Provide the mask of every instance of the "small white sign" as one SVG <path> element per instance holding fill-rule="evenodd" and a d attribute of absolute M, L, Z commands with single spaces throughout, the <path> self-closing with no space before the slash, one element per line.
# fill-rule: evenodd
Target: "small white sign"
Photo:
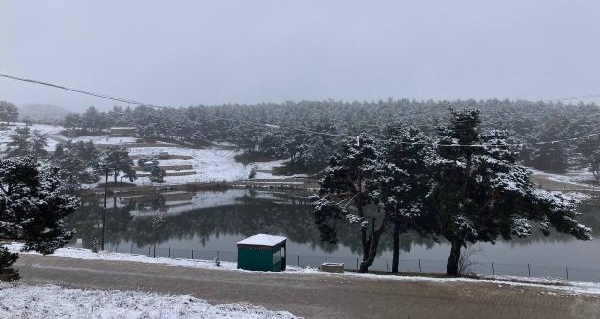
<path fill-rule="evenodd" d="M 82 244 L 83 243 L 82 238 L 77 238 L 76 241 L 77 244 Z"/>

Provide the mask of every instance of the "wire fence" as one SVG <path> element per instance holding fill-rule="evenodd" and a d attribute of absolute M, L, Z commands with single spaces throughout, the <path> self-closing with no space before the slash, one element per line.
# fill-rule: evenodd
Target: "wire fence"
<path fill-rule="evenodd" d="M 466 271 L 479 275 L 512 276 L 560 279 L 578 281 L 587 281 L 600 282 L 600 269 L 590 269 L 567 266 L 552 266 L 535 264 L 531 263 L 527 264 L 503 263 L 484 261 L 472 261 Z M 180 249 L 150 245 L 140 247 L 131 243 L 131 245 L 117 245 L 106 247 L 109 252 L 124 253 L 157 257 L 176 258 L 198 260 L 214 260 L 218 259 L 222 261 L 237 262 L 237 252 L 233 251 L 197 249 Z M 358 270 L 362 258 L 355 256 L 310 255 L 296 254 L 286 254 L 287 264 L 302 267 L 318 268 L 322 263 L 343 263 L 346 270 Z M 442 274 L 446 273 L 446 261 L 426 259 L 399 259 L 399 272 L 416 273 L 425 273 Z M 369 269 L 373 271 L 391 272 L 392 266 L 392 258 L 376 258 Z"/>

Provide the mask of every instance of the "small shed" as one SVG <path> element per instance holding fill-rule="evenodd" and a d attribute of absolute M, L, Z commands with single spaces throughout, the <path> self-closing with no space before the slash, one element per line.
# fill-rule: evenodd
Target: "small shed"
<path fill-rule="evenodd" d="M 242 269 L 256 271 L 270 271 L 277 272 L 284 271 L 286 267 L 286 237 L 263 234 L 258 234 L 237 242 L 238 252 L 238 269 Z"/>
<path fill-rule="evenodd" d="M 115 136 L 131 136 L 135 137 L 136 135 L 136 127 L 111 127 L 110 130 L 110 135 Z"/>

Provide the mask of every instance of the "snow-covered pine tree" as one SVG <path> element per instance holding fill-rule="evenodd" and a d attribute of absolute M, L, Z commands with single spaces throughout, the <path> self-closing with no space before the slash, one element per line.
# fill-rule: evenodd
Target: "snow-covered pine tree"
<path fill-rule="evenodd" d="M 36 159 L 42 157 L 46 156 L 48 153 L 44 148 L 48 145 L 47 140 L 47 134 L 45 134 L 38 130 L 33 130 L 32 132 L 30 146 L 31 144 L 31 150 L 30 155 L 33 155 Z"/>
<path fill-rule="evenodd" d="M 10 122 L 16 122 L 18 118 L 18 108 L 12 103 L 5 101 L 0 101 L 0 120 L 3 121 L 7 122 L 7 125 L 10 125 Z"/>
<path fill-rule="evenodd" d="M 43 254 L 48 254 L 65 245 L 75 232 L 65 229 L 63 222 L 63 218 L 75 211 L 79 204 L 79 199 L 63 194 L 60 181 L 57 177 L 57 168 L 40 166 L 33 157 L 17 158 L 0 159 L 0 235 L 15 240 L 21 240 L 25 242 L 23 250 L 34 250 Z M 0 265 L 0 271 L 4 273 L 10 272 L 8 268 L 16 259 L 16 255 L 11 255 L 3 246 L 0 250 L 3 259 Z"/>
<path fill-rule="evenodd" d="M 61 143 L 57 144 L 54 153 L 50 159 L 53 164 L 60 168 L 58 175 L 62 182 L 62 186 L 68 191 L 73 191 L 78 188 L 84 183 L 92 183 L 98 181 L 99 178 L 95 171 L 98 164 L 98 160 L 99 152 L 91 141 L 85 143 L 81 141 L 73 143 L 69 140 L 66 144 Z"/>
<path fill-rule="evenodd" d="M 318 196 L 313 196 L 313 212 L 317 226 L 320 230 L 322 235 L 335 236 L 335 230 L 324 223 L 331 218 L 343 218 L 350 223 L 359 225 L 362 247 L 363 259 L 359 267 L 359 272 L 365 273 L 372 264 L 376 255 L 380 237 L 386 229 L 389 219 L 375 204 L 375 189 L 374 185 L 375 173 L 381 161 L 380 155 L 373 137 L 367 134 L 362 134 L 356 138 L 347 139 L 342 145 L 339 153 L 331 157 L 329 164 L 325 171 L 325 176 L 321 181 L 321 186 Z M 332 241 L 336 238 L 324 238 Z"/>
<path fill-rule="evenodd" d="M 421 230 L 419 224 L 420 218 L 426 208 L 424 204 L 429 189 L 428 184 L 430 178 L 426 166 L 426 161 L 430 156 L 432 149 L 417 129 L 400 124 L 396 124 L 387 128 L 388 140 L 381 147 L 385 164 L 378 167 L 375 173 L 375 184 L 377 188 L 376 196 L 393 223 L 393 249 L 392 272 L 397 273 L 399 264 L 400 240 L 400 235 L 410 229 Z"/>
<path fill-rule="evenodd" d="M 29 127 L 17 127 L 14 131 L 10 136 L 12 141 L 8 143 L 8 154 L 11 156 L 25 156 L 30 153 L 31 146 L 30 144 L 31 132 Z"/>
<path fill-rule="evenodd" d="M 429 224 L 438 235 L 447 239 L 451 246 L 447 267 L 447 275 L 458 276 L 458 265 L 461 249 L 468 242 L 474 243 L 480 241 L 493 242 L 499 237 L 509 239 L 514 236 L 525 237 L 531 235 L 533 223 L 537 223 L 544 234 L 548 234 L 549 228 L 554 227 L 557 231 L 570 234 L 579 239 L 590 239 L 590 229 L 576 221 L 577 214 L 574 200 L 562 194 L 555 194 L 535 188 L 529 179 L 530 171 L 517 163 L 518 152 L 507 145 L 508 134 L 502 130 L 481 135 L 479 129 L 480 119 L 478 110 L 473 108 L 460 111 L 451 109 L 450 123 L 446 127 L 440 128 L 437 155 L 429 164 L 433 174 L 432 187 L 428 196 L 432 211 L 428 216 Z"/>
<path fill-rule="evenodd" d="M 132 166 L 134 165 L 133 160 L 129 156 L 129 152 L 124 148 L 117 147 L 109 149 L 103 152 L 100 157 L 100 166 L 112 171 L 115 184 L 117 184 L 117 179 L 120 173 L 122 172 L 124 176 L 132 182 L 137 179 L 137 175 L 135 171 Z"/>
<path fill-rule="evenodd" d="M 150 175 L 150 180 L 153 182 L 163 183 L 164 182 L 164 178 L 166 174 L 166 170 L 165 169 L 158 166 L 153 166 L 155 167 L 152 167 Z"/>
<path fill-rule="evenodd" d="M 580 160 L 580 165 L 583 167 L 588 167 L 594 178 L 597 185 L 600 185 L 600 139 L 598 136 L 595 136 L 580 140 L 577 145 L 577 150 L 581 157 Z"/>

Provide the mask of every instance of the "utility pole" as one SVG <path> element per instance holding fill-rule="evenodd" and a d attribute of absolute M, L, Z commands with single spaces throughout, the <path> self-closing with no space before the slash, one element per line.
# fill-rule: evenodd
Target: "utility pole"
<path fill-rule="evenodd" d="M 103 251 L 105 247 L 105 232 L 106 212 L 107 192 L 107 186 L 108 172 L 108 168 L 106 165 L 102 165 L 105 171 L 105 176 L 104 197 L 104 205 L 103 214 L 102 231 L 101 246 L 101 250 Z"/>

